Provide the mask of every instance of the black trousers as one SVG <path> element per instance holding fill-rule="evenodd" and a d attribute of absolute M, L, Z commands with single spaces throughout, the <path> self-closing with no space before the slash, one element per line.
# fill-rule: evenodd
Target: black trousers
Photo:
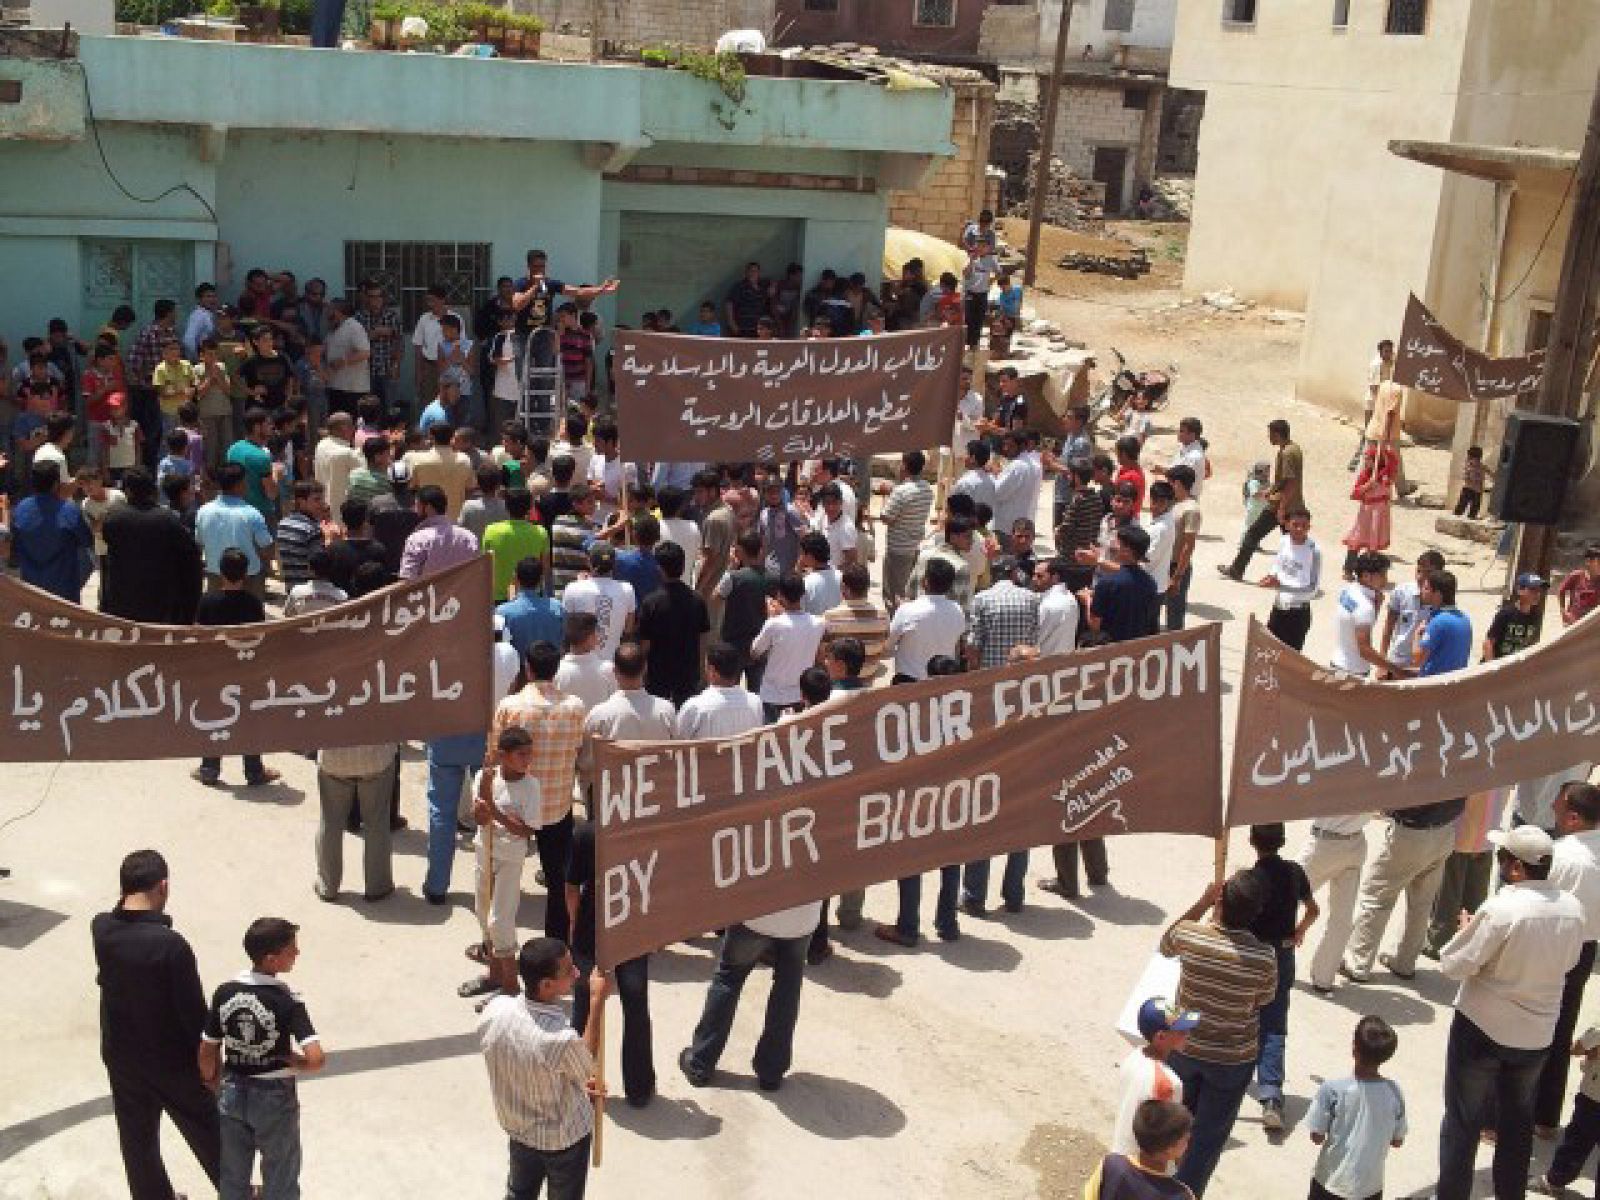
<path fill-rule="evenodd" d="M 1058 881 L 1066 896 L 1077 897 L 1080 893 L 1078 865 L 1081 854 L 1085 875 L 1092 886 L 1103 886 L 1108 882 L 1109 872 L 1107 851 L 1104 838 L 1089 838 L 1081 841 L 1059 844 L 1051 847 Z"/>
<path fill-rule="evenodd" d="M 1310 1184 L 1310 1189 L 1308 1195 L 1308 1200 L 1345 1200 L 1324 1187 L 1313 1178 Z M 1379 1192 L 1368 1198 L 1359 1198 L 1359 1200 L 1382 1200 L 1382 1193 Z"/>
<path fill-rule="evenodd" d="M 131 1200 L 173 1200 L 175 1194 L 161 1156 L 160 1124 L 163 1113 L 172 1120 L 214 1185 L 218 1182 L 220 1157 L 220 1125 L 215 1096 L 203 1085 L 196 1066 L 184 1071 L 144 1073 L 108 1067 L 114 1114 Z"/>
<path fill-rule="evenodd" d="M 1269 505 L 1245 531 L 1238 553 L 1229 568 L 1229 573 L 1235 576 L 1242 576 L 1249 566 L 1253 557 L 1264 538 L 1279 526 L 1276 510 Z"/>
<path fill-rule="evenodd" d="M 1454 511 L 1455 516 L 1467 516 L 1472 519 L 1477 519 L 1482 499 L 1482 492 L 1463 487 L 1459 495 Z"/>
<path fill-rule="evenodd" d="M 618 964 L 613 973 L 615 988 L 621 1002 L 623 1025 L 621 1058 L 624 1093 L 630 1099 L 641 1103 L 654 1093 L 656 1084 L 653 1056 L 652 1026 L 648 1003 L 649 955 L 644 955 Z M 580 977 L 573 989 L 572 1026 L 581 1033 L 586 1026 L 590 1002 L 589 976 L 594 964 L 588 956 L 574 955 Z"/>
<path fill-rule="evenodd" d="M 1311 610 L 1309 604 L 1291 608 L 1282 608 L 1274 606 L 1267 621 L 1267 629 L 1283 643 L 1297 651 L 1302 650 L 1311 624 Z"/>
<path fill-rule="evenodd" d="M 570 812 L 559 822 L 535 830 L 535 842 L 548 893 L 545 910 L 545 935 L 567 943 L 571 937 L 571 919 L 565 898 L 566 871 L 572 845 L 574 820 Z"/>
<path fill-rule="evenodd" d="M 1549 1182 L 1561 1187 L 1568 1185 L 1579 1176 L 1600 1139 L 1600 1104 L 1579 1093 L 1574 1100 L 1574 1112 L 1546 1173 Z"/>
<path fill-rule="evenodd" d="M 1559 1013 L 1550 1050 L 1538 1080 L 1534 1108 L 1534 1124 L 1553 1128 L 1559 1126 L 1566 1095 L 1569 1068 L 1572 1058 L 1570 1051 L 1583 1000 L 1585 988 L 1596 959 L 1596 942 L 1586 942 L 1576 963 L 1566 977 Z"/>
<path fill-rule="evenodd" d="M 978 347 L 987 320 L 989 300 L 987 292 L 980 293 L 964 291 L 964 317 L 966 345 L 969 349 Z"/>

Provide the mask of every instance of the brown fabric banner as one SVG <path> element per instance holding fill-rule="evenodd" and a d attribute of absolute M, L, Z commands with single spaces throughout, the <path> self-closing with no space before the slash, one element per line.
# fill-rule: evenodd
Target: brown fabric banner
<path fill-rule="evenodd" d="M 486 729 L 492 712 L 491 573 L 487 556 L 424 579 L 397 584 L 357 601 L 301 617 L 249 626 L 205 627 L 143 625 L 98 614 L 7 578 L 0 582 L 0 702 L 9 704 L 9 727 L 0 742 L 0 762 L 133 760 L 234 755 L 429 738 Z"/>
<path fill-rule="evenodd" d="M 1221 827 L 1219 625 L 993 670 L 862 692 L 790 721 L 734 738 L 684 743 L 597 743 L 597 957 L 606 967 L 699 932 L 863 886 L 1011 850 L 1110 834 L 1160 832 L 1215 835 Z"/>
<path fill-rule="evenodd" d="M 1594 664 L 1600 660 L 1600 618 L 1591 616 L 1553 640 L 1506 658 L 1433 679 L 1385 683 L 1360 680 L 1323 668 L 1285 646 L 1251 619 L 1237 720 L 1228 823 L 1238 825 L 1394 809 L 1463 796 L 1547 774 L 1595 757 L 1600 743 L 1600 689 Z"/>
<path fill-rule="evenodd" d="M 1542 385 L 1545 357 L 1543 350 L 1523 357 L 1494 358 L 1468 347 L 1452 335 L 1414 294 L 1409 297 L 1395 358 L 1392 378 L 1395 383 L 1458 402 L 1483 401 L 1535 396 Z"/>
<path fill-rule="evenodd" d="M 780 461 L 906 451 L 947 445 L 953 431 L 963 350 L 961 329 L 946 327 L 880 336 L 796 341 L 765 341 L 618 330 L 614 358 L 619 432 L 624 455 L 668 462 Z"/>

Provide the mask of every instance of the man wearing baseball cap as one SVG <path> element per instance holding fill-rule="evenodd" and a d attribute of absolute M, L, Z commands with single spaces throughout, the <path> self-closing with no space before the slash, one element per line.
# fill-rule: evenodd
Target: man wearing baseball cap
<path fill-rule="evenodd" d="M 1482 659 L 1486 662 L 1505 657 L 1536 644 L 1540 639 L 1544 614 L 1543 607 L 1549 584 L 1539 574 L 1528 572 L 1517 576 L 1513 598 L 1497 611 L 1490 624 L 1482 649 Z"/>
<path fill-rule="evenodd" d="M 1448 1044 L 1444 1090 L 1445 1113 L 1441 1124 L 1437 1200 L 1470 1200 L 1479 1133 L 1493 1115 L 1496 1142 L 1492 1173 L 1495 1195 L 1509 1198 L 1525 1194 L 1532 1148 L 1534 1091 L 1556 1027 L 1566 975 L 1577 961 L 1587 934 L 1583 907 L 1577 898 L 1548 880 L 1555 846 L 1548 833 L 1532 825 L 1490 833 L 1502 884 L 1440 952 L 1441 973 L 1461 982 Z"/>
<path fill-rule="evenodd" d="M 1142 1004 L 1137 1015 L 1137 1027 L 1147 1044 L 1128 1055 L 1120 1065 L 1120 1087 L 1118 1108 L 1110 1140 L 1110 1153 L 1134 1156 L 1139 1152 L 1133 1130 L 1134 1115 L 1145 1100 L 1183 1101 L 1183 1083 L 1165 1062 L 1169 1054 L 1185 1047 L 1188 1032 L 1200 1022 L 1200 1013 L 1181 1010 L 1164 997 L 1151 997 Z"/>

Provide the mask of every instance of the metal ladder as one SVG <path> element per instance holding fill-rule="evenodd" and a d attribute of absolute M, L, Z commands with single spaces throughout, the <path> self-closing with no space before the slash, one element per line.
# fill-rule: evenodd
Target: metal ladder
<path fill-rule="evenodd" d="M 532 331 L 525 342 L 520 375 L 520 391 L 515 419 L 534 436 L 555 437 L 560 420 L 565 416 L 566 402 L 564 376 L 559 357 L 559 337 L 554 329 L 542 327 Z"/>

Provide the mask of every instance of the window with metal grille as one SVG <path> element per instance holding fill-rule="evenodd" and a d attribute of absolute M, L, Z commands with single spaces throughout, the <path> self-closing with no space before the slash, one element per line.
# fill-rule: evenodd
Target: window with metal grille
<path fill-rule="evenodd" d="M 1350 0 L 1333 0 L 1333 13 L 1332 24 L 1335 29 L 1343 29 L 1349 26 Z"/>
<path fill-rule="evenodd" d="M 838 0 L 805 0 L 804 7 L 806 11 L 829 12 L 838 12 Z"/>
<path fill-rule="evenodd" d="M 1107 31 L 1132 32 L 1135 0 L 1106 0 L 1103 22 L 1103 29 Z"/>
<path fill-rule="evenodd" d="M 1228 23 L 1235 24 L 1254 24 L 1256 17 L 1256 0 L 1224 0 L 1223 20 Z"/>
<path fill-rule="evenodd" d="M 914 24 L 920 26 L 948 28 L 955 26 L 956 0 L 914 0 Z"/>
<path fill-rule="evenodd" d="M 1427 6 L 1427 0 L 1389 0 L 1384 33 L 1402 35 L 1421 35 L 1425 33 Z"/>
<path fill-rule="evenodd" d="M 1125 89 L 1123 95 L 1123 109 L 1145 111 L 1148 107 L 1148 91 L 1136 89 Z"/>
<path fill-rule="evenodd" d="M 383 285 L 390 302 L 398 306 L 405 329 L 410 329 L 426 307 L 426 290 L 437 283 L 445 288 L 448 305 L 470 323 L 472 313 L 493 293 L 490 271 L 491 246 L 486 243 L 377 242 L 345 242 L 345 279 L 347 293 L 354 302 L 359 283 L 369 279 Z"/>

